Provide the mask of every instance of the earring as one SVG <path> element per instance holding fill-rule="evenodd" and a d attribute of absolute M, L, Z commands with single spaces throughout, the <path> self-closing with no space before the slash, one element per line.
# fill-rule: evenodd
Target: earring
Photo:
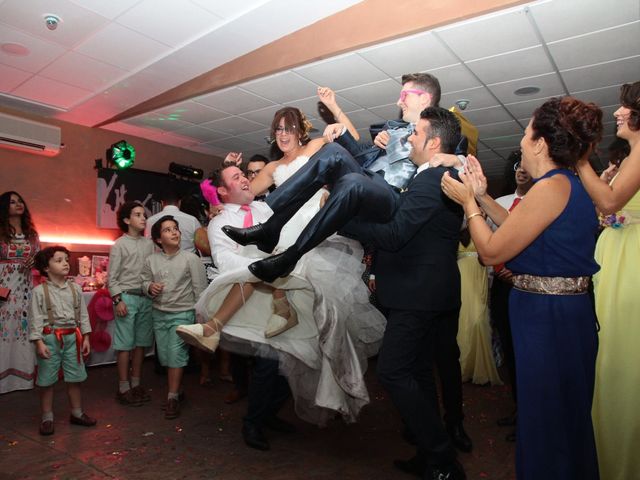
<path fill-rule="evenodd" d="M 299 146 L 302 146 L 302 143 L 300 139 L 298 141 Z"/>

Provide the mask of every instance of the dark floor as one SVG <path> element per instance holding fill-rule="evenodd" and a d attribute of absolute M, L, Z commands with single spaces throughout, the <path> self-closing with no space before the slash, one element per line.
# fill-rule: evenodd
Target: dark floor
<path fill-rule="evenodd" d="M 400 438 L 400 421 L 388 398 L 375 379 L 373 361 L 368 376 L 371 404 L 364 408 L 357 424 L 347 425 L 337 420 L 321 429 L 297 419 L 290 403 L 283 410 L 281 416 L 295 424 L 300 432 L 289 435 L 268 432 L 272 450 L 268 452 L 255 451 L 245 446 L 240 435 L 241 421 L 246 405 L 245 399 L 233 405 L 225 405 L 222 399 L 233 387 L 229 383 L 217 381 L 211 389 L 198 386 L 198 373 L 187 373 L 184 381 L 186 398 L 180 418 L 170 421 L 164 419 L 161 404 L 166 396 L 165 378 L 154 373 L 153 359 L 146 359 L 143 381 L 152 391 L 152 403 L 136 408 L 122 406 L 115 403 L 116 377 L 115 366 L 92 367 L 83 390 L 85 411 L 99 420 L 95 428 L 72 426 L 68 423 L 68 405 L 63 384 L 57 384 L 55 398 L 55 434 L 48 438 L 37 434 L 40 416 L 38 397 L 36 391 L 14 392 L 0 396 L 0 479 L 64 479 L 112 478 L 125 479 L 183 479 L 209 478 L 229 480 L 272 479 L 332 479 L 410 479 L 414 477 L 395 471 L 392 465 L 393 459 L 411 457 L 414 451 Z M 503 440 L 508 430 L 495 425 L 495 419 L 509 413 L 511 404 L 507 387 L 483 387 L 467 384 L 464 389 L 466 418 L 465 427 L 475 443 L 472 454 L 459 454 L 469 480 L 481 479 L 514 480 L 514 444 Z"/>

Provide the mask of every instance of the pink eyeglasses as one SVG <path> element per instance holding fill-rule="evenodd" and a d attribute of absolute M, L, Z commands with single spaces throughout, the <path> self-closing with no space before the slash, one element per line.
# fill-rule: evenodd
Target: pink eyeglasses
<path fill-rule="evenodd" d="M 401 90 L 400 94 L 399 99 L 400 102 L 404 102 L 408 94 L 412 94 L 421 95 L 426 94 L 431 95 L 427 91 L 419 89 L 407 89 L 405 90 Z"/>

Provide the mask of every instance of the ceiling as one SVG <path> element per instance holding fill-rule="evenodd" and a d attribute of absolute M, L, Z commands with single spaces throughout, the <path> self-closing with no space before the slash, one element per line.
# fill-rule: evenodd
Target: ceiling
<path fill-rule="evenodd" d="M 242 151 L 245 156 L 269 151 L 265 138 L 274 112 L 285 104 L 300 107 L 319 131 L 323 130 L 315 94 L 317 86 L 328 86 L 336 90 L 340 105 L 365 137 L 369 125 L 398 116 L 397 99 L 402 73 L 428 71 L 439 78 L 443 91 L 441 106 L 449 107 L 462 98 L 470 101 L 464 115 L 480 129 L 479 156 L 489 176 L 501 175 L 508 152 L 518 147 L 521 135 L 534 108 L 546 97 L 569 94 L 598 104 L 604 109 L 607 135 L 601 145 L 607 146 L 614 137 L 613 111 L 617 108 L 620 84 L 640 80 L 640 2 L 636 0 L 554 0 L 536 2 L 354 51 L 239 84 L 109 124 L 104 128 L 211 155 L 224 156 L 229 151 Z M 219 0 L 0 0 L 0 105 L 88 126 L 99 124 L 200 75 L 355 4 L 359 0 L 243 0 L 239 2 Z M 54 13 L 62 19 L 54 32 L 45 27 L 44 14 Z M 523 97 L 514 93 L 518 88 L 536 86 L 540 91 Z"/>

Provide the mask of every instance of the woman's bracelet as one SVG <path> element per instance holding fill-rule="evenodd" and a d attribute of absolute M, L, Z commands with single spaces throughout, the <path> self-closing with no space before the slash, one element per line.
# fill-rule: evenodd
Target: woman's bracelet
<path fill-rule="evenodd" d="M 467 222 L 468 222 L 473 218 L 477 216 L 482 216 L 482 213 L 478 212 L 476 212 L 468 216 L 467 217 Z"/>

